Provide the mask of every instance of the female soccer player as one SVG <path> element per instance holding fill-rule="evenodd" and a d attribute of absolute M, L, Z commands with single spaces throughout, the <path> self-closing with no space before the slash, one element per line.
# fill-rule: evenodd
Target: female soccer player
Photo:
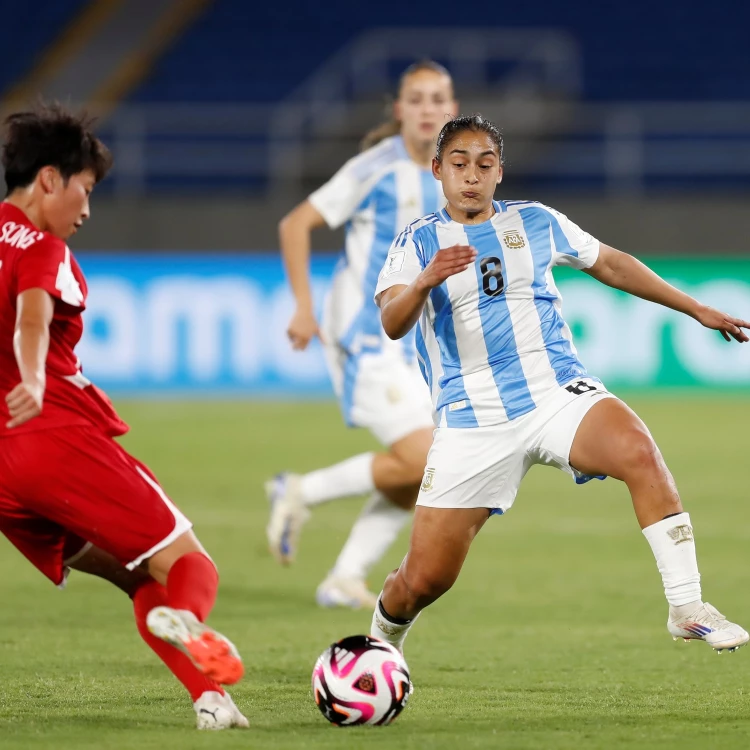
<path fill-rule="evenodd" d="M 82 334 L 87 290 L 83 273 L 65 242 L 89 216 L 89 195 L 111 166 L 109 150 L 90 132 L 90 123 L 56 106 L 44 106 L 33 112 L 20 112 L 7 118 L 2 158 L 8 194 L 0 206 L 0 394 L 7 411 L 0 423 L 0 530 L 54 585 L 63 586 L 71 568 L 103 577 L 131 595 L 139 634 L 192 695 L 199 729 L 220 729 L 248 724 L 221 685 L 237 683 L 244 669 L 236 649 L 225 637 L 203 624 L 214 604 L 218 583 L 217 570 L 192 531 L 190 522 L 168 498 L 151 472 L 112 439 L 128 431 L 105 395 L 84 377 L 74 350 Z"/>
<path fill-rule="evenodd" d="M 552 465 L 581 479 L 607 475 L 627 483 L 637 517 L 655 556 L 669 606 L 668 631 L 675 637 L 704 640 L 717 650 L 738 648 L 748 642 L 749 634 L 702 600 L 692 526 L 662 457 L 643 421 L 584 369 L 575 352 L 551 272 L 553 265 L 566 265 L 583 270 L 605 284 L 684 313 L 730 340 L 747 343 L 749 323 L 703 305 L 670 285 L 631 256 L 599 242 L 556 211 L 533 201 L 493 201 L 493 192 L 502 178 L 503 141 L 496 126 L 478 116 L 456 118 L 442 128 L 432 169 L 449 203 L 445 209 L 412 223 L 392 244 L 376 290 L 384 328 L 389 337 L 399 340 L 419 321 L 417 344 L 439 421 L 417 503 L 409 551 L 400 568 L 388 577 L 373 616 L 372 633 L 400 648 L 418 613 L 446 592 L 456 580 L 472 541 L 491 513 L 504 514 L 513 504 L 522 478 L 533 464 Z"/>
<path fill-rule="evenodd" d="M 446 119 L 456 114 L 451 78 L 443 67 L 429 60 L 414 64 L 402 74 L 393 120 L 370 134 L 363 143 L 367 150 L 351 160 L 328 182 L 286 216 L 279 226 L 282 254 L 297 306 L 287 332 L 294 348 L 305 349 L 313 337 L 321 334 L 313 311 L 309 275 L 310 231 L 325 224 L 334 229 L 346 223 L 346 254 L 335 274 L 322 328 L 322 337 L 333 382 L 347 425 L 368 428 L 388 451 L 362 454 L 303 476 L 283 474 L 266 484 L 272 511 L 267 531 L 270 549 L 281 563 L 290 563 L 296 552 L 299 533 L 311 507 L 336 498 L 372 493 L 330 574 L 317 590 L 317 601 L 324 606 L 372 607 L 376 599 L 364 582 L 369 568 L 380 559 L 411 515 L 434 429 L 428 392 L 418 370 L 412 337 L 395 345 L 383 335 L 378 308 L 373 301 L 376 282 L 392 240 L 405 224 L 444 205 L 444 199 L 430 168 L 438 133 Z"/>

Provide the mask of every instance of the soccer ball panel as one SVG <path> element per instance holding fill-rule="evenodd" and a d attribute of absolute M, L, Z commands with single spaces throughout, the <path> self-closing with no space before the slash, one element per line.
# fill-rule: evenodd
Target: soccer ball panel
<path fill-rule="evenodd" d="M 328 721 L 341 726 L 368 724 L 383 725 L 392 722 L 404 708 L 410 696 L 411 686 L 408 667 L 401 653 L 389 644 L 369 636 L 351 636 L 331 645 L 317 660 L 312 675 L 312 689 L 316 704 Z"/>

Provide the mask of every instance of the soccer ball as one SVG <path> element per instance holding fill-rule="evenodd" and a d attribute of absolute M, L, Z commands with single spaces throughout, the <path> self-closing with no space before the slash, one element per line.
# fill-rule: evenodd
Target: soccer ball
<path fill-rule="evenodd" d="M 370 636 L 359 635 L 345 638 L 333 644 L 323 652 L 316 662 L 312 675 L 312 689 L 316 704 L 328 721 L 339 726 L 350 726 L 366 724 L 383 725 L 391 723 L 401 712 L 406 705 L 412 691 L 408 667 L 402 654 L 395 648 L 384 641 Z"/>

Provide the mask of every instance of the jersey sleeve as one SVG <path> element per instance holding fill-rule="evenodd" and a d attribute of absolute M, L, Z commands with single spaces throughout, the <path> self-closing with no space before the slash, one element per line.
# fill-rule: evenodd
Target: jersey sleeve
<path fill-rule="evenodd" d="M 41 288 L 54 298 L 74 308 L 84 309 L 84 295 L 72 269 L 70 249 L 61 241 L 47 236 L 22 252 L 16 264 L 16 293 L 19 294 L 33 288 Z"/>
<path fill-rule="evenodd" d="M 309 196 L 309 200 L 326 222 L 330 229 L 337 229 L 353 216 L 358 206 L 366 196 L 370 186 L 369 181 L 358 166 L 359 157 L 355 157 L 346 163 L 330 180 Z"/>
<path fill-rule="evenodd" d="M 571 266 L 580 270 L 592 267 L 598 258 L 600 245 L 599 240 L 583 230 L 563 214 L 553 209 L 545 207 L 550 217 L 553 238 L 554 242 L 553 265 Z"/>
<path fill-rule="evenodd" d="M 390 248 L 383 268 L 380 274 L 375 294 L 376 303 L 384 291 L 394 286 L 411 284 L 419 275 L 423 269 L 418 248 L 413 233 L 408 229 L 396 237 Z"/>

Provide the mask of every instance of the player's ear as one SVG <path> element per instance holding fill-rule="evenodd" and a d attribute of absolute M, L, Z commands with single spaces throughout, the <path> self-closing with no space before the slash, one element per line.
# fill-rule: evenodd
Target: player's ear
<path fill-rule="evenodd" d="M 54 192 L 59 182 L 62 178 L 59 172 L 55 167 L 49 166 L 45 166 L 40 169 L 38 175 L 39 183 L 44 193 L 49 194 Z"/>
<path fill-rule="evenodd" d="M 503 165 L 499 167 L 498 177 L 496 183 L 496 184 L 500 184 L 502 182 L 504 170 L 503 169 Z"/>
<path fill-rule="evenodd" d="M 401 108 L 400 99 L 395 99 L 392 105 L 392 116 L 395 122 L 401 123 L 401 114 L 402 116 Z"/>
<path fill-rule="evenodd" d="M 432 162 L 432 173 L 436 180 L 441 180 L 441 164 L 437 158 L 433 157 Z"/>

